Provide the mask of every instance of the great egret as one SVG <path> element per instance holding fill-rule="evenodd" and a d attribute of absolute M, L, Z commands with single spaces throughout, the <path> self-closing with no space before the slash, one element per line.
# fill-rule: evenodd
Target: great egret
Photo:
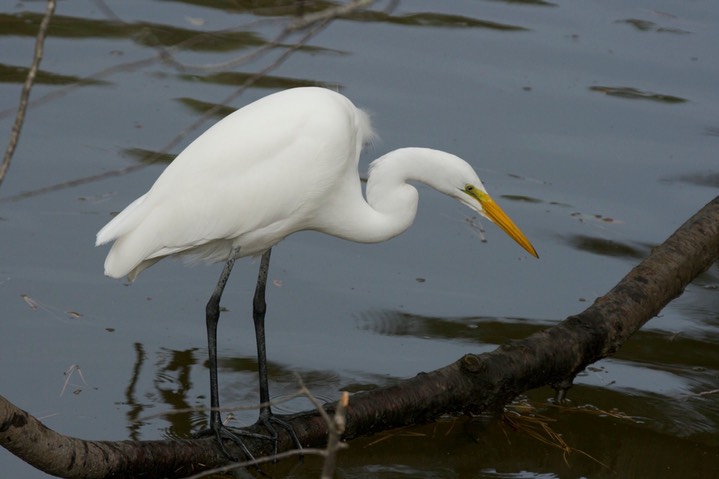
<path fill-rule="evenodd" d="M 276 433 L 269 422 L 274 419 L 269 404 L 264 324 L 266 306 L 264 296 L 271 248 L 288 235 L 303 230 L 313 230 L 356 242 L 371 243 L 387 240 L 407 230 L 415 218 L 419 192 L 407 182 L 421 182 L 457 200 L 498 225 L 533 257 L 538 255 L 529 240 L 493 200 L 470 165 L 455 155 L 427 148 L 402 148 L 389 153 L 371 163 L 364 200 L 357 169 L 360 150 L 374 136 L 368 115 L 341 94 L 323 88 L 309 87 L 287 90 L 267 96 L 225 117 L 190 144 L 163 172 L 148 192 L 134 201 L 97 233 L 96 246 L 115 241 L 105 261 L 105 274 L 114 278 L 127 277 L 132 282 L 140 272 L 169 255 L 187 255 L 210 262 L 227 262 L 206 308 L 211 392 L 210 429 L 220 438 L 227 435 L 221 422 L 218 396 L 216 335 L 221 295 L 236 258 L 262 254 L 253 306 L 260 384 L 260 419 L 276 439 Z"/>

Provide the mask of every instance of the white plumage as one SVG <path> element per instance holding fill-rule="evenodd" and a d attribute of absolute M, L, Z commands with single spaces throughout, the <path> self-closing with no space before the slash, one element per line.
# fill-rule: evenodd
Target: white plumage
<path fill-rule="evenodd" d="M 361 147 L 374 136 L 368 116 L 340 94 L 321 88 L 310 87 L 287 90 L 261 99 L 233 113 L 213 126 L 188 146 L 166 169 L 147 193 L 136 200 L 98 232 L 96 245 L 114 242 L 105 262 L 105 274 L 116 278 L 128 276 L 131 281 L 143 270 L 165 256 L 181 254 L 212 262 L 225 261 L 235 252 L 237 257 L 260 254 L 290 234 L 300 230 L 314 230 L 360 242 L 374 242 L 386 240 L 404 231 L 413 221 L 417 203 L 416 190 L 405 182 L 418 180 L 462 201 L 487 217 L 479 197 L 464 191 L 465 185 L 473 185 L 478 193 L 487 195 L 481 181 L 467 163 L 453 155 L 435 150 L 417 148 L 397 149 L 372 163 L 367 188 L 367 202 L 363 199 L 357 168 Z M 530 253 L 537 254 L 515 226 L 509 233 Z"/>

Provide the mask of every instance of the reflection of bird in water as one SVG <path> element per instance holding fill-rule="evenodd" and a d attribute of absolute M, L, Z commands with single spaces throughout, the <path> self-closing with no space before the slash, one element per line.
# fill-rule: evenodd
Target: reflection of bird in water
<path fill-rule="evenodd" d="M 206 308 L 211 384 L 210 429 L 219 437 L 233 435 L 222 426 L 219 410 L 216 340 L 220 298 L 236 258 L 252 255 L 262 255 L 253 308 L 258 351 L 261 408 L 260 419 L 276 437 L 271 421 L 286 426 L 273 416 L 269 406 L 264 325 L 266 284 L 271 248 L 287 236 L 300 230 L 315 230 L 352 241 L 370 243 L 385 241 L 403 232 L 414 222 L 419 192 L 407 182 L 419 181 L 457 200 L 498 225 L 531 255 L 538 256 L 530 242 L 493 200 L 470 165 L 453 154 L 425 148 L 403 148 L 389 153 L 371 163 L 364 200 L 357 168 L 362 145 L 373 137 L 368 116 L 343 96 L 329 90 L 311 87 L 287 90 L 256 101 L 223 119 L 189 145 L 166 169 L 147 193 L 134 201 L 97 233 L 97 245 L 115 241 L 105 261 L 105 274 L 117 278 L 127 276 L 131 281 L 142 271 L 168 255 L 189 255 L 204 261 L 227 262 Z"/>

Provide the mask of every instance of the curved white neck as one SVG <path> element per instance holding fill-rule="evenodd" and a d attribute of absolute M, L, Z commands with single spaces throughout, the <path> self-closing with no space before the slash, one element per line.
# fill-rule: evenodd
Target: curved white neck
<path fill-rule="evenodd" d="M 332 222 L 319 229 L 329 234 L 357 242 L 372 243 L 384 241 L 396 236 L 407 230 L 415 219 L 418 202 L 418 191 L 407 182 L 414 181 L 424 183 L 446 194 L 452 193 L 444 190 L 443 182 L 437 181 L 437 174 L 443 170 L 442 166 L 447 157 L 457 158 L 449 153 L 425 148 L 404 148 L 390 152 L 371 163 L 366 188 L 366 201 L 361 196 L 351 195 L 337 195 L 332 210 L 338 213 Z"/>

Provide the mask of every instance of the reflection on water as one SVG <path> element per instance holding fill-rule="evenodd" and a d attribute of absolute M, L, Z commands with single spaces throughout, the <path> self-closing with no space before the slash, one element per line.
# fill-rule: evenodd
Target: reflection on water
<path fill-rule="evenodd" d="M 36 83 L 40 84 L 51 85 L 101 85 L 107 83 L 100 80 L 90 79 L 68 75 L 46 72 L 41 70 L 37 72 Z M 12 83 L 19 84 L 23 83 L 28 74 L 29 67 L 0 64 L 0 83 Z M 0 22 L 3 20 L 0 17 Z"/>
<path fill-rule="evenodd" d="M 719 188 L 719 173 L 710 171 L 700 172 L 690 174 L 683 174 L 667 181 L 676 181 L 685 182 L 689 184 L 714 188 Z M 707 130 L 707 134 L 710 134 L 714 136 L 719 136 L 719 127 L 713 133 Z"/>
<path fill-rule="evenodd" d="M 200 82 L 218 85 L 226 85 L 233 86 L 242 85 L 255 76 L 253 74 L 234 72 L 223 72 L 200 76 L 195 74 L 191 75 L 180 75 L 179 78 L 185 81 L 194 82 Z M 277 77 L 269 75 L 263 77 L 253 81 L 253 86 L 258 88 L 277 89 L 285 89 L 308 86 L 321 86 L 317 81 Z M 324 87 L 338 89 L 338 85 L 322 84 Z"/>
<path fill-rule="evenodd" d="M 698 471 L 690 477 L 713 477 L 713 467 L 719 457 L 719 449 L 688 438 L 680 438 L 655 430 L 641 418 L 630 416 L 624 408 L 631 405 L 611 400 L 597 391 L 595 395 L 600 402 L 611 402 L 613 409 L 604 414 L 596 408 L 588 407 L 568 410 L 547 405 L 535 411 L 546 419 L 548 432 L 561 435 L 561 439 L 571 450 L 563 450 L 552 441 L 542 442 L 524 428 L 518 429 L 501 419 L 480 417 L 449 419 L 425 426 L 395 430 L 372 437 L 354 440 L 337 469 L 340 477 L 385 478 L 429 477 L 514 478 L 557 478 L 584 477 L 599 478 L 632 477 L 684 477 L 684 471 Z M 303 465 L 287 462 L 276 465 L 273 472 L 279 477 L 311 477 L 319 472 L 321 461 L 308 457 Z"/>
<path fill-rule="evenodd" d="M 205 350 L 194 348 L 186 350 L 171 350 L 163 348 L 148 356 L 142 343 L 134 343 L 135 360 L 128 383 L 124 402 L 130 439 L 139 440 L 143 438 L 143 428 L 150 426 L 158 416 L 169 424 L 164 428 L 166 437 L 179 439 L 188 438 L 194 433 L 207 427 L 209 392 L 199 391 L 193 380 L 194 375 L 202 375 L 201 382 L 209 375 Z M 314 409 L 312 404 L 306 397 L 295 397 L 301 381 L 321 403 L 336 401 L 341 377 L 334 371 L 301 371 L 272 362 L 268 362 L 268 371 L 271 378 L 271 391 L 274 411 L 280 414 L 294 413 Z M 257 363 L 255 358 L 225 358 L 219 358 L 218 368 L 224 378 L 231 383 L 220 385 L 223 396 L 223 415 L 241 426 L 253 423 L 258 413 L 257 380 Z M 151 388 L 140 389 L 143 378 L 152 375 Z M 231 379 L 240 376 L 251 380 L 241 381 L 239 390 L 235 395 L 235 382 Z M 342 390 L 351 390 L 343 386 Z M 272 391 L 275 384 L 277 391 Z"/>
<path fill-rule="evenodd" d="M 474 419 L 448 418 L 435 424 L 384 432 L 375 437 L 353 440 L 350 450 L 342 454 L 341 469 L 345 476 L 388 477 L 445 477 L 448 470 L 462 477 L 475 466 L 485 472 L 480 477 L 502 477 L 500 471 L 519 460 L 526 469 L 538 474 L 550 471 L 585 475 L 589 477 L 611 477 L 620 470 L 630 478 L 647 464 L 631 461 L 632 452 L 643 455 L 649 444 L 654 451 L 667 450 L 667 459 L 660 461 L 661 467 L 676 470 L 701 457 L 719 461 L 719 442 L 715 419 L 719 414 L 719 409 L 711 391 L 715 384 L 714 373 L 710 368 L 719 361 L 719 353 L 712 343 L 681 336 L 672 338 L 662 333 L 642 331 L 633 337 L 618 354 L 601 368 L 592 367 L 579 377 L 570 392 L 571 406 L 559 408 L 545 401 L 552 393 L 548 388 L 530 392 L 524 399 L 529 407 L 538 408 L 535 414 L 546 417 L 552 432 L 559 434 L 572 450 L 568 453 L 539 439 L 530 431 L 510 425 L 500 416 L 489 415 Z M 135 343 L 135 364 L 128 382 L 126 405 L 131 438 L 141 437 L 140 428 L 149 423 L 145 418 L 160 411 L 168 424 L 166 436 L 174 438 L 186 438 L 206 424 L 205 397 L 193 387 L 192 374 L 206 374 L 204 351 L 195 349 L 177 351 L 162 349 L 148 356 L 141 343 Z M 468 340 L 481 344 L 513 337 L 524 337 L 545 327 L 541 322 L 506 318 L 431 318 L 386 311 L 379 313 L 368 313 L 358 320 L 360 327 L 381 334 Z M 310 390 L 335 392 L 341 379 L 335 372 L 305 371 L 299 375 Z M 255 375 L 256 361 L 248 358 L 225 358 L 219 363 L 224 376 Z M 274 466 L 276 470 L 294 477 L 310 477 L 320 465 L 309 457 L 302 465 L 292 461 Z M 311 403 L 303 398 L 288 399 L 289 394 L 275 395 L 277 413 L 287 413 L 312 409 Z M 274 382 L 293 384 L 295 375 L 293 368 L 270 363 L 270 374 Z M 136 387 L 140 376 L 149 374 L 152 367 L 152 389 L 140 393 Z M 628 439 L 616 448 L 618 437 L 642 437 L 642 445 Z M 332 401 L 335 395 L 316 395 L 320 401 Z M 651 370 L 664 374 L 663 379 L 652 379 Z M 528 455 L 515 453 L 526 450 L 535 451 Z M 677 387 L 672 390 L 664 389 L 673 382 Z M 638 375 L 643 375 L 647 382 L 637 381 Z M 477 335 L 487 336 L 481 342 Z"/>
<path fill-rule="evenodd" d="M 207 51 L 230 51 L 255 46 L 263 42 L 255 32 L 241 31 L 226 31 L 219 33 L 215 32 L 204 35 L 196 30 L 169 25 L 140 22 L 128 23 L 111 19 L 86 18 L 55 14 L 49 26 L 48 36 L 55 38 L 86 39 L 100 38 L 107 39 L 119 38 L 128 39 L 140 45 L 151 47 L 163 46 L 174 47 L 183 44 L 183 49 Z M 43 15 L 36 13 L 22 12 L 14 15 L 0 14 L 0 22 L 3 26 L 2 35 L 11 35 L 35 37 Z"/>
<path fill-rule="evenodd" d="M 157 414 L 158 409 L 169 412 L 161 416 L 171 424 L 169 437 L 188 438 L 193 431 L 197 431 L 206 421 L 206 414 L 204 406 L 188 399 L 188 395 L 193 389 L 191 378 L 192 369 L 198 362 L 197 356 L 205 353 L 196 349 L 177 351 L 162 349 L 152 355 L 155 361 L 149 361 L 142 343 L 135 343 L 135 362 L 126 392 L 125 404 L 127 408 L 128 429 L 130 438 L 137 440 L 142 439 L 142 428 L 153 423 L 147 418 L 152 414 Z M 152 390 L 138 390 L 137 386 L 141 381 L 141 376 L 152 373 Z M 153 367 L 152 371 L 146 370 Z"/>
<path fill-rule="evenodd" d="M 615 240 L 587 236 L 585 235 L 574 235 L 568 239 L 567 243 L 579 250 L 608 257 L 628 258 L 641 260 L 649 255 L 649 247 L 642 248 Z"/>
<path fill-rule="evenodd" d="M 522 31 L 527 30 L 525 27 L 484 20 L 467 16 L 439 14 L 437 13 L 414 13 L 416 14 L 398 15 L 388 15 L 376 14 L 371 17 L 371 21 L 386 21 L 390 23 L 406 26 L 431 27 L 456 28 L 479 28 L 503 31 Z"/>
<path fill-rule="evenodd" d="M 409 336 L 428 339 L 460 340 L 481 345 L 501 344 L 512 338 L 523 338 L 548 327 L 551 323 L 536 319 L 477 317 L 455 318 L 430 317 L 398 311 L 387 311 L 379 311 L 365 312 L 357 317 L 358 329 L 366 331 L 371 331 L 376 334 L 392 336 Z"/>
<path fill-rule="evenodd" d="M 123 155 L 143 164 L 156 164 L 154 163 L 169 164 L 175 159 L 176 154 L 165 153 L 137 148 L 131 148 L 123 150 Z"/>
<path fill-rule="evenodd" d="M 671 95 L 642 91 L 636 88 L 628 87 L 593 86 L 589 90 L 607 94 L 605 95 L 629 99 L 642 99 L 671 104 L 688 102 L 687 99 Z"/>
<path fill-rule="evenodd" d="M 633 19 L 617 20 L 616 23 L 623 23 L 631 25 L 640 31 L 649 32 L 669 33 L 678 34 L 689 34 L 692 32 L 678 28 L 661 26 L 652 21 L 632 18 Z"/>
<path fill-rule="evenodd" d="M 530 392 L 523 400 L 549 421 L 551 427 L 573 450 L 568 453 L 535 437 L 535 433 L 510 425 L 500 416 L 489 415 L 474 419 L 449 418 L 431 425 L 384 432 L 375 437 L 353 440 L 349 451 L 342 453 L 341 470 L 346 477 L 447 477 L 447 470 L 462 477 L 475 466 L 485 472 L 471 477 L 503 477 L 500 471 L 519 460 L 536 477 L 545 472 L 583 474 L 589 477 L 611 477 L 620 469 L 623 473 L 648 466 L 632 462 L 625 446 L 633 450 L 679 448 L 661 466 L 674 469 L 700 457 L 719 460 L 719 443 L 715 418 L 719 417 L 719 409 L 711 391 L 716 386 L 713 366 L 719 362 L 719 352 L 712 342 L 684 335 L 672 336 L 657 331 L 640 331 L 603 367 L 592 366 L 579 376 L 570 393 L 571 406 L 558 408 L 546 401 L 554 393 L 547 388 Z M 206 426 L 206 397 L 193 383 L 193 375 L 207 375 L 205 353 L 203 349 L 171 350 L 163 348 L 149 355 L 141 343 L 135 343 L 135 362 L 127 388 L 125 405 L 130 438 L 142 439 L 142 428 L 152 424 L 155 413 L 167 422 L 165 437 L 185 438 Z M 357 319 L 358 329 L 382 335 L 465 341 L 472 345 L 470 351 L 529 335 L 550 326 L 553 322 L 513 318 L 470 317 L 466 318 L 425 317 L 394 311 L 367 312 Z M 321 402 L 333 402 L 339 389 L 355 392 L 392 384 L 389 378 L 377 376 L 377 383 L 342 384 L 342 376 L 330 371 L 300 371 L 303 382 Z M 282 392 L 272 396 L 278 413 L 289 413 L 313 409 L 307 398 L 290 398 L 297 374 L 296 368 L 270 362 L 269 371 L 273 382 Z M 227 357 L 220 359 L 220 369 L 224 378 L 255 378 L 257 361 L 253 358 Z M 251 380 L 235 396 L 233 387 L 223 388 L 227 404 L 243 404 L 250 411 L 236 411 L 242 424 L 253 422 L 256 414 L 252 409 L 255 381 Z M 273 466 L 275 470 L 293 477 L 311 477 L 321 464 L 309 457 L 302 465 L 291 461 Z M 616 449 L 617 432 L 646 441 L 641 447 L 631 440 Z M 139 390 L 141 376 L 152 375 L 152 389 Z M 534 451 L 531 455 L 517 453 L 526 450 Z"/>

